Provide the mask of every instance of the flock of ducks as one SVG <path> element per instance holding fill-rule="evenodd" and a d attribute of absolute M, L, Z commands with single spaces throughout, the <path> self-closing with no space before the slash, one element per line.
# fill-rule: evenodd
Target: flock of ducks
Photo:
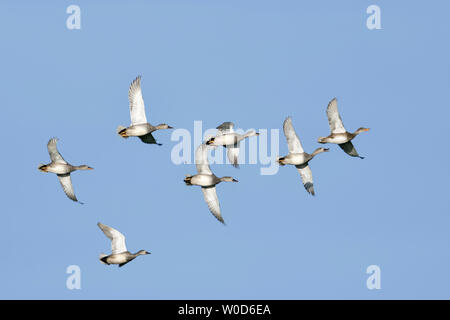
<path fill-rule="evenodd" d="M 239 146 L 241 141 L 249 137 L 260 135 L 256 131 L 251 130 L 244 134 L 234 133 L 234 124 L 230 122 L 225 122 L 217 127 L 218 131 L 216 136 L 209 139 L 198 147 L 195 153 L 195 161 L 198 174 L 185 176 L 184 182 L 189 186 L 200 186 L 207 206 L 216 219 L 225 224 L 221 213 L 219 200 L 216 191 L 216 185 L 222 182 L 239 182 L 231 176 L 218 177 L 212 172 L 208 160 L 208 147 L 218 147 L 222 146 L 226 148 L 229 161 L 234 167 L 238 168 Z M 147 122 L 143 97 L 141 87 L 141 76 L 138 76 L 131 84 L 128 92 L 131 123 L 130 127 L 118 126 L 117 132 L 122 138 L 137 137 L 144 143 L 162 145 L 151 135 L 154 131 L 174 128 L 164 123 L 154 126 Z M 294 165 L 299 172 L 304 186 L 308 193 L 315 196 L 312 173 L 308 163 L 318 154 L 330 151 L 326 148 L 318 148 L 310 154 L 305 152 L 293 126 L 291 117 L 287 117 L 283 124 L 283 129 L 287 142 L 289 152 L 286 156 L 276 159 L 281 166 L 288 165 Z M 336 97 L 327 106 L 327 115 L 331 133 L 326 137 L 318 137 L 318 142 L 322 144 L 330 143 L 339 145 L 344 152 L 353 157 L 365 158 L 359 155 L 351 141 L 362 132 L 368 131 L 370 129 L 362 127 L 352 133 L 346 130 L 338 111 Z M 77 198 L 74 192 L 70 174 L 77 170 L 92 170 L 93 168 L 87 165 L 74 166 L 65 161 L 57 149 L 57 138 L 51 138 L 47 145 L 51 162 L 47 164 L 39 164 L 38 169 L 42 172 L 48 172 L 56 174 L 65 193 L 69 199 L 82 204 Z M 125 243 L 125 236 L 117 230 L 99 222 L 98 226 L 111 241 L 111 254 L 107 255 L 101 252 L 99 259 L 101 263 L 109 265 L 113 264 L 121 267 L 141 255 L 146 255 L 151 253 L 145 250 L 141 250 L 133 254 L 127 250 Z"/>

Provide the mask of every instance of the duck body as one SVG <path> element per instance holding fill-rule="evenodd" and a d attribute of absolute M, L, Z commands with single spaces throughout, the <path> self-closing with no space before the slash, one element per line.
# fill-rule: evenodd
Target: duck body
<path fill-rule="evenodd" d="M 39 168 L 40 171 L 53 173 L 58 174 L 62 174 L 62 175 L 71 173 L 72 172 L 78 170 L 83 170 L 81 169 L 85 167 L 83 166 L 74 166 L 67 163 L 53 162 L 45 165 L 41 165 Z"/>
<path fill-rule="evenodd" d="M 218 129 L 218 134 L 206 141 L 206 145 L 215 146 L 224 146 L 227 150 L 227 156 L 230 162 L 234 167 L 239 168 L 239 159 L 240 142 L 245 139 L 252 136 L 258 136 L 259 134 L 255 130 L 251 130 L 245 133 L 246 134 L 241 134 L 234 132 L 234 124 L 231 122 L 224 122 L 215 129 Z"/>
<path fill-rule="evenodd" d="M 135 259 L 136 257 L 137 256 L 127 251 L 122 253 L 116 254 L 111 254 L 102 258 L 101 257 L 101 261 L 109 265 L 111 264 L 115 264 L 122 265 L 127 263 Z"/>
<path fill-rule="evenodd" d="M 185 182 L 189 185 L 195 185 L 203 187 L 212 187 L 216 185 L 222 181 L 219 178 L 214 175 L 206 174 L 197 174 L 195 175 L 186 177 Z"/>
<path fill-rule="evenodd" d="M 326 148 L 318 148 L 311 154 L 305 152 L 301 153 L 290 153 L 286 156 L 278 158 L 278 163 L 281 165 L 293 165 L 297 166 L 308 165 L 310 160 L 311 160 L 318 154 L 323 152 L 327 152 L 330 150 Z"/>
<path fill-rule="evenodd" d="M 107 255 L 101 255 L 100 260 L 103 263 L 109 265 L 117 265 L 120 267 L 135 259 L 137 256 L 142 255 L 150 254 L 150 253 L 144 250 L 142 250 L 137 253 L 133 254 L 128 251 L 120 253 Z"/>
<path fill-rule="evenodd" d="M 317 154 L 329 151 L 328 149 L 324 148 L 318 148 L 311 154 L 305 152 L 298 136 L 293 126 L 291 117 L 287 117 L 283 124 L 283 129 L 287 142 L 288 146 L 289 154 L 283 157 L 278 158 L 278 163 L 283 166 L 286 165 L 294 165 L 298 171 L 301 177 L 304 186 L 306 191 L 312 195 L 315 195 L 312 172 L 309 166 L 309 161 L 314 158 Z"/>
<path fill-rule="evenodd" d="M 38 169 L 43 172 L 48 172 L 58 174 L 65 174 L 70 173 L 74 171 L 73 166 L 70 165 L 66 163 L 59 163 L 53 162 L 45 165 L 41 165 Z"/>
<path fill-rule="evenodd" d="M 318 142 L 324 144 L 326 143 L 341 144 L 351 141 L 357 135 L 347 132 L 343 133 L 333 133 L 326 137 L 321 138 Z"/>
<path fill-rule="evenodd" d="M 313 157 L 312 155 L 305 152 L 301 153 L 291 153 L 286 156 L 282 157 L 278 159 L 280 164 L 283 165 L 298 165 L 307 164 Z"/>
<path fill-rule="evenodd" d="M 204 199 L 210 211 L 214 216 L 218 220 L 222 223 L 225 224 L 224 220 L 222 216 L 218 197 L 216 191 L 216 185 L 222 182 L 238 182 L 237 180 L 229 176 L 219 178 L 211 171 L 208 160 L 207 151 L 207 147 L 205 144 L 201 144 L 196 151 L 195 160 L 198 173 L 194 175 L 186 175 L 184 182 L 189 186 L 193 185 L 200 186 L 203 194 Z"/>
<path fill-rule="evenodd" d="M 56 174 L 64 191 L 68 198 L 74 201 L 82 204 L 75 195 L 72 184 L 71 180 L 70 173 L 77 170 L 90 170 L 94 169 L 86 165 L 74 166 L 65 161 L 57 149 L 56 145 L 57 141 L 57 138 L 53 138 L 49 140 L 47 145 L 48 151 L 50 156 L 51 162 L 47 164 L 39 164 L 38 169 L 39 171 L 48 173 L 48 172 Z"/>
<path fill-rule="evenodd" d="M 152 132 L 163 129 L 172 129 L 172 127 L 164 123 L 154 126 L 148 123 L 145 112 L 145 107 L 140 82 L 141 78 L 139 75 L 131 84 L 128 92 L 131 123 L 130 127 L 118 126 L 117 132 L 122 138 L 135 137 L 139 137 L 141 141 L 147 144 L 155 144 L 162 145 L 158 143 L 152 135 Z"/>
<path fill-rule="evenodd" d="M 241 141 L 245 138 L 244 136 L 233 132 L 234 133 L 229 133 L 221 135 L 220 135 L 209 140 L 211 142 L 207 143 L 208 145 L 219 146 L 231 146 Z"/>
<path fill-rule="evenodd" d="M 117 133 L 123 137 L 136 137 L 143 136 L 156 130 L 153 126 L 148 123 L 144 123 L 142 124 L 131 125 L 127 128 L 123 128 Z"/>
<path fill-rule="evenodd" d="M 212 138 L 206 142 L 207 145 L 218 146 L 222 146 L 226 147 L 229 146 L 233 146 L 237 144 L 241 141 L 248 137 L 258 135 L 260 134 L 253 131 L 249 131 L 249 132 L 243 135 L 233 132 L 229 133 L 225 133 Z"/>
<path fill-rule="evenodd" d="M 331 132 L 329 136 L 325 137 L 319 137 L 317 142 L 324 144 L 328 143 L 337 144 L 344 152 L 353 157 L 358 157 L 364 160 L 364 157 L 361 157 L 356 150 L 351 141 L 358 135 L 363 132 L 369 131 L 371 129 L 367 128 L 361 127 L 354 132 L 348 132 L 345 128 L 338 110 L 337 103 L 337 99 L 333 98 L 329 103 L 327 107 L 327 116 Z"/>
<path fill-rule="evenodd" d="M 126 247 L 125 240 L 125 236 L 117 230 L 99 222 L 98 225 L 103 232 L 111 241 L 111 246 L 112 254 L 108 255 L 102 253 L 99 257 L 100 262 L 109 265 L 116 264 L 120 267 L 133 260 L 138 256 L 150 254 L 151 253 L 145 250 L 141 250 L 134 254 L 128 251 Z"/>

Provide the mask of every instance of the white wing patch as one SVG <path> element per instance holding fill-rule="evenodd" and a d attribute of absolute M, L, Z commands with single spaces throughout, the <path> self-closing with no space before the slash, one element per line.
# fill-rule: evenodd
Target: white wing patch
<path fill-rule="evenodd" d="M 225 134 L 230 133 L 234 133 L 234 123 L 230 122 L 225 122 L 223 123 L 217 127 L 215 128 L 218 129 L 218 134 L 222 135 Z"/>
<path fill-rule="evenodd" d="M 208 174 L 212 175 L 212 172 L 209 165 L 208 158 L 208 153 L 207 146 L 204 144 L 200 144 L 196 151 L 195 157 L 195 161 L 198 173 L 201 174 Z"/>
<path fill-rule="evenodd" d="M 79 202 L 76 197 L 74 192 L 71 180 L 71 178 L 70 174 L 57 174 L 58 178 L 63 189 L 68 198 L 76 202 Z"/>
<path fill-rule="evenodd" d="M 147 123 L 145 112 L 145 107 L 143 98 L 142 93 L 140 81 L 142 76 L 138 76 L 131 84 L 128 92 L 130 112 L 131 122 L 132 125 L 143 124 Z"/>
<path fill-rule="evenodd" d="M 219 202 L 215 187 L 202 187 L 202 191 L 204 196 L 204 199 L 207 204 L 210 211 L 220 222 L 224 223 L 223 217 L 221 215 L 220 205 Z"/>
<path fill-rule="evenodd" d="M 331 133 L 345 133 L 346 131 L 341 118 L 338 111 L 337 103 L 337 99 L 335 98 L 329 102 L 327 109 L 327 115 Z"/>
<path fill-rule="evenodd" d="M 292 120 L 291 117 L 287 117 L 284 122 L 283 127 L 284 133 L 287 140 L 288 147 L 289 153 L 303 153 L 304 151 L 302 146 L 300 140 L 297 135 L 292 124 Z"/>
<path fill-rule="evenodd" d="M 99 227 L 103 232 L 111 241 L 111 246 L 112 254 L 118 254 L 124 252 L 128 251 L 127 250 L 125 242 L 125 236 L 117 230 L 101 223 L 97 223 Z"/>
<path fill-rule="evenodd" d="M 50 139 L 47 145 L 47 146 L 51 161 L 53 162 L 67 164 L 67 163 L 63 158 L 57 149 L 57 148 L 56 144 L 58 140 L 57 138 L 54 138 Z"/>
<path fill-rule="evenodd" d="M 230 162 L 234 167 L 238 168 L 239 166 L 238 158 L 239 158 L 240 143 L 238 141 L 238 143 L 226 147 L 227 149 L 227 155 Z"/>

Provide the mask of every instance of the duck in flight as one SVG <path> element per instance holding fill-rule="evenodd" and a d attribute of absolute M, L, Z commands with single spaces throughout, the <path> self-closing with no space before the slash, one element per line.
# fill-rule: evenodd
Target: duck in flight
<path fill-rule="evenodd" d="M 210 138 L 206 143 L 207 145 L 218 146 L 224 146 L 227 150 L 227 156 L 230 162 L 234 167 L 238 168 L 239 166 L 238 160 L 239 154 L 239 146 L 241 141 L 248 137 L 260 135 L 255 130 L 251 130 L 246 133 L 242 135 L 234 132 L 234 123 L 230 122 L 224 122 L 216 128 L 218 132 L 217 136 Z"/>
<path fill-rule="evenodd" d="M 99 222 L 97 225 L 103 232 L 111 241 L 111 246 L 112 252 L 109 256 L 103 253 L 100 254 L 99 258 L 102 263 L 107 265 L 116 264 L 120 267 L 135 259 L 137 256 L 150 254 L 151 253 L 145 250 L 141 250 L 134 254 L 129 252 L 126 247 L 125 240 L 125 236 L 117 230 L 113 228 L 103 224 Z"/>
<path fill-rule="evenodd" d="M 47 146 L 51 161 L 49 164 L 39 164 L 38 169 L 42 172 L 49 172 L 57 174 L 57 176 L 64 191 L 68 198 L 76 202 L 83 203 L 77 200 L 73 188 L 70 175 L 72 171 L 81 170 L 90 170 L 94 169 L 86 165 L 73 166 L 65 161 L 57 149 L 56 143 L 58 139 L 56 138 L 51 138 L 48 143 Z"/>
<path fill-rule="evenodd" d="M 283 166 L 287 164 L 291 165 L 295 165 L 300 174 L 304 186 L 308 193 L 312 194 L 314 197 L 315 193 L 313 183 L 312 171 L 309 166 L 309 161 L 314 158 L 318 154 L 324 152 L 328 152 L 329 149 L 322 148 L 318 148 L 311 154 L 306 153 L 304 150 L 292 124 L 292 120 L 291 117 L 287 117 L 284 122 L 283 127 L 284 133 L 287 141 L 289 153 L 287 156 L 282 157 L 278 159 L 278 163 Z"/>
<path fill-rule="evenodd" d="M 131 84 L 128 92 L 131 123 L 129 127 L 120 126 L 117 128 L 117 132 L 121 137 L 126 138 L 134 136 L 138 137 L 143 143 L 162 145 L 156 141 L 152 134 L 153 131 L 164 129 L 172 129 L 172 127 L 166 124 L 161 124 L 154 126 L 148 123 L 146 118 L 144 101 L 143 99 L 140 81 L 142 76 L 138 76 Z"/>
<path fill-rule="evenodd" d="M 194 185 L 201 186 L 205 202 L 206 202 L 211 213 L 221 222 L 225 224 L 224 220 L 221 214 L 220 206 L 218 197 L 216 191 L 216 185 L 223 181 L 230 182 L 239 182 L 233 178 L 228 176 L 219 178 L 213 174 L 210 168 L 208 161 L 208 152 L 206 144 L 202 144 L 196 149 L 195 160 L 198 174 L 192 176 L 187 174 L 184 182 L 188 185 Z"/>
<path fill-rule="evenodd" d="M 364 157 L 361 157 L 356 150 L 351 141 L 358 135 L 362 132 L 368 131 L 371 129 L 367 128 L 361 127 L 353 133 L 347 132 L 343 124 L 342 120 L 338 111 L 337 103 L 337 99 L 335 98 L 329 102 L 327 109 L 327 115 L 331 133 L 328 137 L 319 137 L 318 142 L 323 144 L 327 143 L 331 143 L 338 144 L 342 150 L 352 157 L 358 157 L 364 160 Z"/>

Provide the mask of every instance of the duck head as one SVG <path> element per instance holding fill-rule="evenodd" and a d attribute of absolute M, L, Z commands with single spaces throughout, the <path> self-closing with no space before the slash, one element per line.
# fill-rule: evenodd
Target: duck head
<path fill-rule="evenodd" d="M 160 124 L 155 128 L 160 129 L 173 129 L 173 127 L 172 127 L 167 124 L 163 123 L 164 124 Z"/>
<path fill-rule="evenodd" d="M 144 255 L 151 254 L 151 253 L 145 250 L 141 250 L 137 252 L 137 255 Z"/>
<path fill-rule="evenodd" d="M 320 147 L 316 149 L 312 154 L 314 156 L 320 153 L 324 152 L 328 152 L 329 150 L 328 148 L 324 148 Z"/>
<path fill-rule="evenodd" d="M 370 130 L 370 128 L 367 128 L 361 127 L 355 131 L 354 134 L 357 135 L 363 132 L 366 132 Z"/>
<path fill-rule="evenodd" d="M 38 170 L 40 170 L 42 172 L 48 172 L 48 165 L 40 164 L 38 166 Z"/>
<path fill-rule="evenodd" d="M 76 166 L 76 169 L 79 170 L 93 170 L 93 168 L 87 165 L 79 165 L 81 166 Z"/>
<path fill-rule="evenodd" d="M 224 182 L 238 182 L 238 180 L 234 179 L 235 178 L 228 176 L 226 176 L 219 179 Z"/>

